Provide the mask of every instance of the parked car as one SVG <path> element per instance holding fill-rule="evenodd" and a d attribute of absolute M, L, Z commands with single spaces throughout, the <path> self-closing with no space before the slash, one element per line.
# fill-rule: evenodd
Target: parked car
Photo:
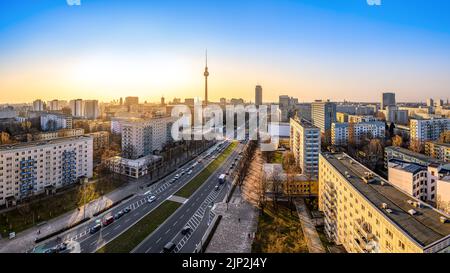
<path fill-rule="evenodd" d="M 177 180 L 173 178 L 168 182 L 171 184 L 172 184 Z"/>
<path fill-rule="evenodd" d="M 156 200 L 156 196 L 151 196 L 147 198 L 147 202 L 150 203 L 154 202 Z"/>
<path fill-rule="evenodd" d="M 187 175 L 191 175 L 193 171 L 191 170 L 189 170 L 187 174 Z"/>
<path fill-rule="evenodd" d="M 220 186 L 216 185 L 218 186 L 215 186 L 215 191 L 219 191 L 220 190 Z"/>

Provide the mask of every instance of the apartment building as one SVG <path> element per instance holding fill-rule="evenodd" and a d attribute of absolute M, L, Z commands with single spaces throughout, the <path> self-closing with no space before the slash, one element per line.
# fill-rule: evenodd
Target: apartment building
<path fill-rule="evenodd" d="M 348 122 L 353 123 L 371 122 L 377 121 L 377 120 L 374 116 L 366 115 L 348 115 Z"/>
<path fill-rule="evenodd" d="M 32 136 L 33 141 L 49 140 L 58 138 L 80 136 L 84 134 L 84 129 L 78 128 L 76 129 L 63 129 L 55 131 L 46 132 L 42 132 L 34 134 Z"/>
<path fill-rule="evenodd" d="M 110 143 L 110 133 L 107 131 L 99 131 L 101 132 L 97 132 L 86 134 L 89 136 L 93 138 L 93 150 L 96 151 L 109 147 Z"/>
<path fill-rule="evenodd" d="M 341 112 L 337 112 L 336 115 L 336 121 L 339 123 L 344 123 L 349 121 L 348 118 L 349 118 L 349 114 L 347 113 Z"/>
<path fill-rule="evenodd" d="M 293 153 L 296 161 L 299 166 L 302 170 L 302 173 L 308 176 L 317 177 L 318 173 L 318 158 L 320 151 L 321 144 L 320 135 L 320 129 L 309 122 L 305 120 L 295 118 L 290 120 L 290 146 Z"/>
<path fill-rule="evenodd" d="M 430 253 L 443 252 L 450 253 L 450 224 L 445 214 L 439 211 L 415 198 L 408 195 L 344 153 L 336 154 L 325 153 L 320 155 L 319 180 L 319 209 L 325 213 L 325 232 L 330 239 L 341 245 L 350 253 Z"/>
<path fill-rule="evenodd" d="M 446 119 L 412 119 L 410 122 L 410 133 L 411 141 L 417 141 L 424 144 L 427 141 L 434 141 L 438 140 L 441 134 L 446 131 L 450 130 L 450 119 L 444 118 Z"/>
<path fill-rule="evenodd" d="M 163 145 L 172 140 L 171 131 L 172 124 L 176 120 L 172 117 L 155 117 L 150 119 L 130 119 L 121 123 L 122 131 L 122 149 L 125 157 L 131 159 L 135 159 L 152 154 L 156 151 L 162 151 Z"/>
<path fill-rule="evenodd" d="M 450 163 L 450 144 L 448 143 L 440 143 L 436 141 L 425 142 L 425 151 L 426 155 L 444 162 L 449 163 Z"/>
<path fill-rule="evenodd" d="M 331 130 L 332 123 L 336 123 L 336 104 L 328 101 L 316 101 L 312 103 L 311 114 L 312 112 L 312 121 L 314 125 L 319 128 L 321 133 L 324 134 Z"/>
<path fill-rule="evenodd" d="M 92 138 L 87 136 L 79 136 L 68 138 L 61 138 L 45 141 L 39 141 L 17 144 L 0 146 L 0 205 L 14 206 L 18 200 L 45 192 L 47 190 L 52 190 L 78 182 L 80 177 L 92 177 Z"/>
<path fill-rule="evenodd" d="M 359 144 L 365 137 L 376 138 L 385 138 L 385 123 L 378 121 L 368 121 L 370 122 L 348 123 L 333 123 L 331 130 L 331 144 L 339 146 L 344 146 L 350 143 L 354 143 Z"/>
<path fill-rule="evenodd" d="M 41 131 L 54 131 L 64 129 L 72 129 L 73 127 L 73 121 L 72 117 L 61 114 L 55 113 L 45 113 L 41 115 L 40 116 Z"/>

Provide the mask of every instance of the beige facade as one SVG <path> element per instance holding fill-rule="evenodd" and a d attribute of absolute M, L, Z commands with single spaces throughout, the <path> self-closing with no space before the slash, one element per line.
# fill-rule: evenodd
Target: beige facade
<path fill-rule="evenodd" d="M 450 162 L 450 143 L 427 142 L 426 142 L 425 145 L 425 153 L 429 156 L 436 159 L 446 162 Z"/>
<path fill-rule="evenodd" d="M 450 224 L 444 214 L 406 194 L 353 159 L 345 154 L 327 154 L 320 154 L 319 181 L 319 209 L 325 213 L 325 230 L 329 238 L 341 245 L 349 252 L 356 253 L 417 253 L 450 252 Z"/>
<path fill-rule="evenodd" d="M 44 140 L 48 140 L 65 137 L 71 137 L 80 136 L 84 134 L 84 129 L 79 128 L 77 129 L 62 129 L 57 131 L 49 132 L 44 132 L 38 133 L 33 135 L 33 140 L 36 141 Z"/>

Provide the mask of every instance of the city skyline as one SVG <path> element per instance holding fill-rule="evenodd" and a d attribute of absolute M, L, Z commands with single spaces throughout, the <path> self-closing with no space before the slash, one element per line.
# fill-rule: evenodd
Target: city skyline
<path fill-rule="evenodd" d="M 82 1 L 81 6 L 70 6 L 64 1 L 41 1 L 37 3 L 23 0 L 15 3 L 1 4 L 2 16 L 0 20 L 0 61 L 4 64 L 0 69 L 0 103 L 24 103 L 40 98 L 46 101 L 57 98 L 68 100 L 78 98 L 108 101 L 128 96 L 139 96 L 144 101 L 158 101 L 163 96 L 169 100 L 175 97 L 202 97 L 204 88 L 204 48 L 209 50 L 209 99 L 216 102 L 222 97 L 235 97 L 254 102 L 254 88 L 258 83 L 265 89 L 263 102 L 277 101 L 279 95 L 289 94 L 303 101 L 312 101 L 316 99 L 347 100 L 366 102 L 379 102 L 381 92 L 396 92 L 398 101 L 425 101 L 424 92 L 428 97 L 446 99 L 450 82 L 445 72 L 450 69 L 450 38 L 449 19 L 438 12 L 449 7 L 447 3 L 429 5 L 418 0 L 408 2 L 408 15 L 402 14 L 403 4 L 386 2 L 379 6 L 370 6 L 363 0 L 356 0 L 338 4 L 327 1 L 269 1 L 261 3 L 255 1 L 211 4 L 206 1 L 149 3 L 128 0 L 126 6 L 118 1 Z"/>

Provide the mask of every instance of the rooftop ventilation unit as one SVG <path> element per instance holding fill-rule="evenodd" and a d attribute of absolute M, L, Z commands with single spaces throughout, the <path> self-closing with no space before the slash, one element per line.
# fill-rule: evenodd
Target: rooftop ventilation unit
<path fill-rule="evenodd" d="M 407 200 L 407 203 L 411 205 L 414 205 L 414 201 L 410 200 Z"/>
<path fill-rule="evenodd" d="M 418 208 L 422 208 L 423 206 L 421 202 L 416 201 L 415 203 L 414 201 L 414 207 Z"/>
<path fill-rule="evenodd" d="M 444 224 L 448 222 L 446 221 L 448 221 L 446 217 L 442 216 L 440 218 L 440 222 Z"/>
<path fill-rule="evenodd" d="M 417 213 L 418 212 L 413 209 L 411 209 L 407 212 L 411 215 L 416 215 Z"/>
<path fill-rule="evenodd" d="M 381 186 L 383 186 L 387 183 L 383 180 L 380 182 Z"/>
<path fill-rule="evenodd" d="M 388 209 L 388 205 L 386 203 L 382 203 L 382 208 L 384 209 Z"/>
<path fill-rule="evenodd" d="M 393 212 L 391 209 L 386 209 L 386 212 L 390 214 Z"/>

